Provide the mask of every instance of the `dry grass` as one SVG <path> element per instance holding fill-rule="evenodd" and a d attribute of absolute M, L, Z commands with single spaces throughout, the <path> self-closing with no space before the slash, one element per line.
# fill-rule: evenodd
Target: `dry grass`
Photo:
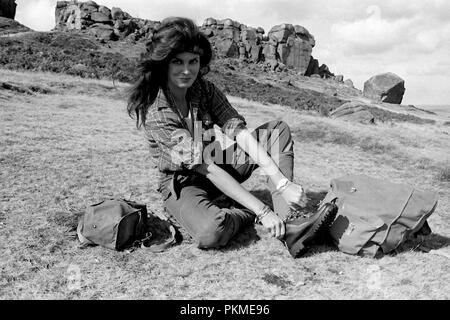
<path fill-rule="evenodd" d="M 291 127 L 295 138 L 296 178 L 307 188 L 309 196 L 318 201 L 323 195 L 331 178 L 350 173 L 363 173 L 436 191 L 441 196 L 438 208 L 429 221 L 434 233 L 428 237 L 409 241 L 396 253 L 377 260 L 346 255 L 328 246 L 315 247 L 305 258 L 293 260 L 281 242 L 271 238 L 259 227 L 248 229 L 221 250 L 199 250 L 193 244 L 183 243 L 161 254 L 137 250 L 131 253 L 117 252 L 98 247 L 80 249 L 73 231 L 80 213 L 89 204 L 107 197 L 123 197 L 146 203 L 149 209 L 161 213 L 161 202 L 155 190 L 155 169 L 151 167 L 143 133 L 134 129 L 134 121 L 126 116 L 122 83 L 115 89 L 111 82 L 40 73 L 11 72 L 0 69 L 0 79 L 28 88 L 32 84 L 51 89 L 47 94 L 36 92 L 26 93 L 0 89 L 0 272 L 0 299 L 306 299 L 448 299 L 450 290 L 449 258 L 435 253 L 446 252 L 450 243 L 449 216 L 450 211 L 448 169 L 449 127 L 436 125 L 401 124 L 366 126 L 322 118 L 274 105 L 269 106 L 235 98 L 230 98 L 252 126 L 273 119 L 284 119 Z M 262 182 L 264 178 L 256 173 L 245 185 L 265 201 L 270 200 Z M 432 249 L 431 254 L 416 250 L 420 244 Z"/>

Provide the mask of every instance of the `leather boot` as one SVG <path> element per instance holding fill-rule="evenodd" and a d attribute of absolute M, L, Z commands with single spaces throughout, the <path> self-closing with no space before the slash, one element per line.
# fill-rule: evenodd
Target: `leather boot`
<path fill-rule="evenodd" d="M 304 217 L 294 219 L 286 221 L 285 226 L 286 230 L 285 235 L 284 242 L 288 249 L 291 255 L 295 258 L 302 256 L 307 250 L 312 241 L 316 239 L 321 235 L 328 231 L 330 226 L 334 220 L 336 216 L 338 208 L 334 203 L 323 203 L 315 214 L 308 218 Z"/>

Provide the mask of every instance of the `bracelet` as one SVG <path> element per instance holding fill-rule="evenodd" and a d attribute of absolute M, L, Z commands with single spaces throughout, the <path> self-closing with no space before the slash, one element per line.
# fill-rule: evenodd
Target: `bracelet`
<path fill-rule="evenodd" d="M 280 191 L 286 187 L 289 182 L 290 181 L 286 178 L 284 178 L 280 180 L 275 189 L 278 191 Z"/>
<path fill-rule="evenodd" d="M 270 207 L 266 205 L 264 205 L 264 206 L 257 214 L 256 212 L 256 217 L 255 222 L 257 223 L 261 221 L 264 217 L 268 215 L 271 211 Z"/>
<path fill-rule="evenodd" d="M 290 185 L 291 181 L 286 178 L 283 178 L 278 184 L 275 189 L 271 194 L 274 195 L 276 193 L 280 194 Z"/>

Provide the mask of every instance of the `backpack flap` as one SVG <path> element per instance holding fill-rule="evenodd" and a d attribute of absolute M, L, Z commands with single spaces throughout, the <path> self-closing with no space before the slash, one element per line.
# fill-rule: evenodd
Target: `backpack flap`
<path fill-rule="evenodd" d="M 387 253 L 395 249 L 408 238 L 409 235 L 418 231 L 423 226 L 430 215 L 434 212 L 438 202 L 438 196 L 436 193 L 428 191 L 420 191 L 416 189 L 412 189 L 411 192 L 398 216 L 389 226 L 389 230 L 386 233 L 384 239 L 381 241 L 383 252 Z"/>
<path fill-rule="evenodd" d="M 371 241 L 371 240 L 378 231 L 382 230 L 385 225 L 383 221 L 377 217 L 360 216 L 360 209 L 338 199 L 338 214 L 330 229 L 330 234 L 334 242 L 338 247 L 340 251 L 350 254 L 355 254 L 375 256 L 379 248 L 379 245 Z"/>
<path fill-rule="evenodd" d="M 364 182 L 364 177 L 346 176 L 340 178 L 331 180 L 330 189 L 324 200 L 328 201 L 337 198 L 338 214 L 330 229 L 330 235 L 340 251 L 350 254 L 375 257 L 380 245 L 372 240 L 379 233 L 386 229 L 386 224 L 378 215 L 379 210 L 380 196 L 377 192 L 373 192 L 367 188 L 365 183 L 361 183 L 361 178 Z"/>
<path fill-rule="evenodd" d="M 140 210 L 136 210 L 128 214 L 121 219 L 118 225 L 117 237 L 115 247 L 116 250 L 120 251 L 132 245 L 134 241 L 141 237 L 140 230 L 139 226 L 142 225 L 143 217 L 142 219 L 142 214 Z"/>
<path fill-rule="evenodd" d="M 139 209 L 135 209 L 128 205 L 127 203 L 115 200 L 107 200 L 88 207 L 83 218 L 83 226 L 81 232 L 83 236 L 93 243 L 112 249 L 117 249 L 117 242 L 119 229 L 119 225 L 123 217 L 139 212 Z M 119 247 L 128 242 L 125 236 L 129 235 L 128 227 L 125 227 L 125 233 L 120 235 Z M 134 231 L 135 226 L 134 222 L 138 222 L 140 218 L 131 216 L 125 220 L 126 222 L 130 221 Z"/>

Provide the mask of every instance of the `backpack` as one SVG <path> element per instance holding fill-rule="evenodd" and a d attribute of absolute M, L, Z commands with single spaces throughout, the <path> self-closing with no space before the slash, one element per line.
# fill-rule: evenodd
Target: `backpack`
<path fill-rule="evenodd" d="M 349 175 L 331 180 L 329 191 L 322 202 L 334 202 L 338 207 L 338 213 L 330 228 L 331 239 L 340 251 L 350 254 L 373 257 L 380 253 L 385 254 L 394 250 L 410 236 L 416 234 L 429 226 L 426 220 L 435 210 L 438 200 L 437 194 L 429 191 L 420 191 L 411 186 L 404 184 L 396 184 L 391 182 L 362 175 Z"/>
<path fill-rule="evenodd" d="M 175 238 L 176 232 L 173 226 L 167 221 L 163 221 L 153 214 L 148 214 L 146 206 L 135 202 L 122 199 L 109 199 L 89 206 L 88 207 L 79 221 L 77 229 L 78 238 L 82 245 L 99 245 L 111 249 L 121 251 L 137 245 L 148 248 L 154 252 L 160 252 L 168 248 L 176 242 Z"/>

